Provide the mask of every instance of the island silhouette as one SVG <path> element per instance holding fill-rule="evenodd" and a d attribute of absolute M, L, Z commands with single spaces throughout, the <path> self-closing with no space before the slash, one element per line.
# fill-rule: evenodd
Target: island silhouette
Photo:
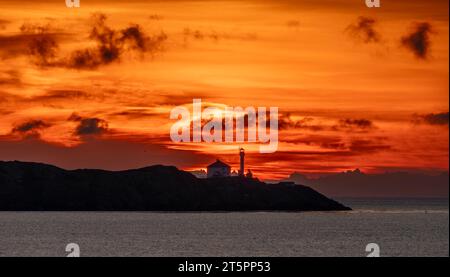
<path fill-rule="evenodd" d="M 336 211 L 349 210 L 351 209 L 335 201 L 308 187 L 288 182 L 283 182 L 272 184 L 262 182 L 255 178 L 250 178 L 242 176 L 235 176 L 201 179 L 188 172 L 180 170 L 173 166 L 156 165 L 137 169 L 118 171 L 111 171 L 95 169 L 87 169 L 67 170 L 47 164 L 15 161 L 0 161 L 0 210 L 7 211 Z"/>

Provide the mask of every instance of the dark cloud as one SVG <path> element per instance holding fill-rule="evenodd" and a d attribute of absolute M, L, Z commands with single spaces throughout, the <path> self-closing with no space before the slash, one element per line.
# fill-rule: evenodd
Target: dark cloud
<path fill-rule="evenodd" d="M 346 149 L 347 146 L 345 142 L 342 137 L 336 136 L 327 135 L 311 134 L 307 134 L 309 135 L 291 136 L 283 138 L 284 142 L 296 144 L 304 144 L 310 146 L 318 146 L 322 148 L 329 149 L 340 149 L 338 150 Z"/>
<path fill-rule="evenodd" d="M 157 95 L 155 95 L 155 99 L 153 103 L 158 106 L 160 105 L 179 106 L 190 105 L 193 103 L 193 99 L 202 99 L 202 101 L 207 101 L 208 97 L 210 97 L 210 95 L 205 92 L 193 91 L 186 90 L 186 91 L 181 92 L 176 94 L 164 93 L 160 93 Z M 145 103 L 146 106 L 149 103 Z"/>
<path fill-rule="evenodd" d="M 59 29 L 54 26 L 53 22 L 46 21 L 48 22 L 35 23 L 37 22 L 26 22 L 21 25 L 20 30 L 22 33 L 29 34 L 41 34 L 53 32 L 60 31 Z"/>
<path fill-rule="evenodd" d="M 46 66 L 53 63 L 58 49 L 58 44 L 54 38 L 50 35 L 45 34 L 41 34 L 33 38 L 29 43 L 29 52 L 30 56 L 34 58 L 35 64 L 42 66 Z"/>
<path fill-rule="evenodd" d="M 69 34 L 65 33 L 17 33 L 12 35 L 2 36 L 0 34 L 0 59 L 5 59 L 14 58 L 20 55 L 31 55 L 31 56 L 35 62 L 48 61 L 52 55 L 54 55 L 57 48 L 58 42 L 63 40 L 69 37 Z"/>
<path fill-rule="evenodd" d="M 449 112 L 444 112 L 440 113 L 434 113 L 419 115 L 414 115 L 414 122 L 419 123 L 424 123 L 432 125 L 449 125 Z"/>
<path fill-rule="evenodd" d="M 157 14 L 153 14 L 149 16 L 148 19 L 158 21 L 164 19 L 163 17 Z"/>
<path fill-rule="evenodd" d="M 80 124 L 77 127 L 75 131 L 76 134 L 81 136 L 84 135 L 96 135 L 101 134 L 106 132 L 108 128 L 108 125 L 106 121 L 98 118 L 85 118 L 80 120 Z"/>
<path fill-rule="evenodd" d="M 359 140 L 354 140 L 350 142 L 349 149 L 350 151 L 355 154 L 368 153 L 378 152 L 391 149 L 391 146 L 376 140 L 362 139 L 357 139 Z"/>
<path fill-rule="evenodd" d="M 72 113 L 69 117 L 68 120 L 71 121 L 81 121 L 82 117 L 76 113 Z"/>
<path fill-rule="evenodd" d="M 279 130 L 294 129 L 301 129 L 313 131 L 367 131 L 375 127 L 371 120 L 363 119 L 354 119 L 348 118 L 339 120 L 337 124 L 333 125 L 329 125 L 325 124 L 317 123 L 315 119 L 311 117 L 303 117 L 302 119 L 296 120 L 292 119 L 291 113 L 287 113 L 287 114 L 279 116 Z"/>
<path fill-rule="evenodd" d="M 11 133 L 19 134 L 27 138 L 36 137 L 40 137 L 40 135 L 39 131 L 43 129 L 47 128 L 51 126 L 52 125 L 41 120 L 29 120 L 31 121 L 24 122 L 15 126 L 12 130 Z"/>
<path fill-rule="evenodd" d="M 401 38 L 401 44 L 408 49 L 412 51 L 415 56 L 420 59 L 425 59 L 429 56 L 431 42 L 430 39 L 430 35 L 434 32 L 431 24 L 427 22 L 422 22 L 420 23 L 416 23 L 413 28 L 412 32 L 406 35 Z"/>
<path fill-rule="evenodd" d="M 111 115 L 116 116 L 122 116 L 131 119 L 145 118 L 161 116 L 161 113 L 148 111 L 147 109 L 126 109 L 126 110 L 119 112 L 112 113 Z"/>
<path fill-rule="evenodd" d="M 32 120 L 20 124 L 13 128 L 12 132 L 27 132 L 33 130 L 46 128 L 51 126 L 51 125 L 41 120 Z"/>
<path fill-rule="evenodd" d="M 298 28 L 300 25 L 300 21 L 296 20 L 290 20 L 286 22 L 286 26 L 292 28 Z"/>
<path fill-rule="evenodd" d="M 0 30 L 4 30 L 6 28 L 6 24 L 7 26 L 10 22 L 10 21 L 2 19 L 0 19 Z"/>
<path fill-rule="evenodd" d="M 369 129 L 374 127 L 373 122 L 367 119 L 342 119 L 339 121 L 339 125 L 336 127 L 344 128 L 348 128 L 352 129 L 354 128 L 365 129 Z"/>
<path fill-rule="evenodd" d="M 386 138 L 382 137 L 366 137 L 368 138 L 356 139 L 352 139 L 343 146 L 340 144 L 334 149 L 346 149 L 353 155 L 357 155 L 384 151 L 392 149 L 392 146 L 385 142 Z"/>
<path fill-rule="evenodd" d="M 183 31 L 183 36 L 186 43 L 189 39 L 198 40 L 205 40 L 207 39 L 215 41 L 224 40 L 241 40 L 245 41 L 250 40 L 255 40 L 257 39 L 257 35 L 253 33 L 235 33 L 231 34 L 225 33 L 221 33 L 213 30 L 211 31 L 204 31 L 196 29 L 185 28 Z"/>
<path fill-rule="evenodd" d="M 302 144 L 310 146 L 316 146 L 324 149 L 328 151 L 331 150 L 336 151 L 341 154 L 350 156 L 363 154 L 364 153 L 371 153 L 391 149 L 390 145 L 386 143 L 387 137 L 373 137 L 355 138 L 351 138 L 347 139 L 344 137 L 329 135 L 320 135 L 314 134 L 312 135 L 306 135 L 294 136 L 283 138 L 283 141 L 288 143 L 295 144 Z"/>
<path fill-rule="evenodd" d="M 76 128 L 74 134 L 78 136 L 85 136 L 100 135 L 106 133 L 108 130 L 108 124 L 105 120 L 98 118 L 84 118 L 79 115 L 75 113 L 74 113 L 69 117 L 68 121 L 75 121 L 79 122 L 79 123 Z"/>
<path fill-rule="evenodd" d="M 296 129 L 305 129 L 313 131 L 319 131 L 323 130 L 327 127 L 326 126 L 314 123 L 314 119 L 310 117 L 305 117 L 301 119 L 297 120 L 292 119 L 292 115 L 289 113 L 284 114 L 286 115 L 281 114 L 279 117 L 278 128 L 279 130 Z"/>
<path fill-rule="evenodd" d="M 381 35 L 375 30 L 375 26 L 377 22 L 375 19 L 368 17 L 360 16 L 355 23 L 350 24 L 345 30 L 349 35 L 359 41 L 366 43 L 378 43 L 381 39 Z"/>
<path fill-rule="evenodd" d="M 59 89 L 51 89 L 53 90 L 48 90 L 45 94 L 33 97 L 29 100 L 34 101 L 38 101 L 47 103 L 53 101 L 72 99 L 72 100 L 83 99 L 93 99 L 98 97 L 81 90 Z"/>
<path fill-rule="evenodd" d="M 10 58 L 19 55 L 28 54 L 36 65 L 47 67 L 65 67 L 79 69 L 93 69 L 114 62 L 119 61 L 122 55 L 131 52 L 141 54 L 148 53 L 153 54 L 163 50 L 162 45 L 167 38 L 166 34 L 162 32 L 152 36 L 145 34 L 141 27 L 137 24 L 133 24 L 123 29 L 116 30 L 107 26 L 106 22 L 107 16 L 99 13 L 92 16 L 92 26 L 88 38 L 95 43 L 96 47 L 75 50 L 64 57 L 58 57 L 58 51 L 61 47 L 60 43 L 63 38 L 73 38 L 73 34 L 64 33 L 56 27 L 54 22 L 40 23 L 24 23 L 20 28 L 20 33 L 7 36 L 0 36 L 0 54 L 2 58 Z"/>
<path fill-rule="evenodd" d="M 20 33 L 9 37 L 4 37 L 3 40 L 8 44 L 10 44 L 10 54 L 27 54 L 31 56 L 35 64 L 44 66 L 52 63 L 56 57 L 56 55 L 58 48 L 58 40 L 66 35 L 57 28 L 50 22 L 44 23 L 24 23 L 20 28 Z"/>
<path fill-rule="evenodd" d="M 154 53 L 162 50 L 162 44 L 167 39 L 167 35 L 163 32 L 153 36 L 149 36 L 145 34 L 139 25 L 135 24 L 121 30 L 115 30 L 106 25 L 106 15 L 102 14 L 95 14 L 92 19 L 93 23 L 89 38 L 96 42 L 97 46 L 93 48 L 82 49 L 74 51 L 65 62 L 66 67 L 81 69 L 93 69 L 101 65 L 105 65 L 119 60 L 124 53 L 132 51 L 138 53 Z"/>

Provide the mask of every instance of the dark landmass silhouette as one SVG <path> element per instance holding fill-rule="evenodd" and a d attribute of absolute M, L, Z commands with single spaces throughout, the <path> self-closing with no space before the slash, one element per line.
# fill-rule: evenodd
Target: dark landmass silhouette
<path fill-rule="evenodd" d="M 305 186 L 281 183 L 277 184 L 267 184 L 258 180 L 239 177 L 200 179 L 187 172 L 179 170 L 175 167 L 158 165 L 138 169 L 121 171 L 111 171 L 91 169 L 66 170 L 50 165 L 18 161 L 0 162 L 0 210 L 57 211 L 254 211 L 258 210 L 281 211 L 317 211 L 348 210 L 350 209 Z"/>
<path fill-rule="evenodd" d="M 289 181 L 309 186 L 319 192 L 331 197 L 381 197 L 404 198 L 448 198 L 449 194 L 449 173 L 445 172 L 435 175 L 430 175 L 422 173 L 404 172 L 398 172 L 378 174 L 366 174 L 357 169 L 356 170 L 339 173 L 316 178 L 310 178 L 300 173 L 293 173 L 284 181 Z"/>

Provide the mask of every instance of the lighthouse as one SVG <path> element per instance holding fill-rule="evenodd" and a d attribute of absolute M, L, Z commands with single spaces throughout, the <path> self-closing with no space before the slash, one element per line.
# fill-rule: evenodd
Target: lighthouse
<path fill-rule="evenodd" d="M 243 148 L 241 148 L 239 149 L 240 159 L 240 168 L 238 174 L 239 172 L 239 176 L 244 176 L 245 173 L 244 168 L 244 160 L 245 152 Z"/>

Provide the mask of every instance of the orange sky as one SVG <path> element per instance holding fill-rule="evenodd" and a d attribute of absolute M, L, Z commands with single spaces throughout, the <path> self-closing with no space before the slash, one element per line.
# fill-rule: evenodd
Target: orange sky
<path fill-rule="evenodd" d="M 369 173 L 397 170 L 448 170 L 449 32 L 448 1 L 382 0 L 382 9 L 367 9 L 363 0 L 313 1 L 251 1 L 131 1 L 81 0 L 81 9 L 67 9 L 63 0 L 45 1 L 0 1 L 0 160 L 21 160 L 51 163 L 66 168 L 92 167 L 118 170 L 159 163 L 172 164 L 187 170 L 203 168 L 218 157 L 237 167 L 239 144 L 174 144 L 169 137 L 169 130 L 174 121 L 169 119 L 170 110 L 177 105 L 191 105 L 194 97 L 210 105 L 279 107 L 280 127 L 278 152 L 272 154 L 259 154 L 255 145 L 246 145 L 248 166 L 259 178 L 282 178 L 295 171 L 312 174 L 335 172 L 357 168 Z M 105 42 L 106 34 L 113 34 L 114 46 Z"/>

